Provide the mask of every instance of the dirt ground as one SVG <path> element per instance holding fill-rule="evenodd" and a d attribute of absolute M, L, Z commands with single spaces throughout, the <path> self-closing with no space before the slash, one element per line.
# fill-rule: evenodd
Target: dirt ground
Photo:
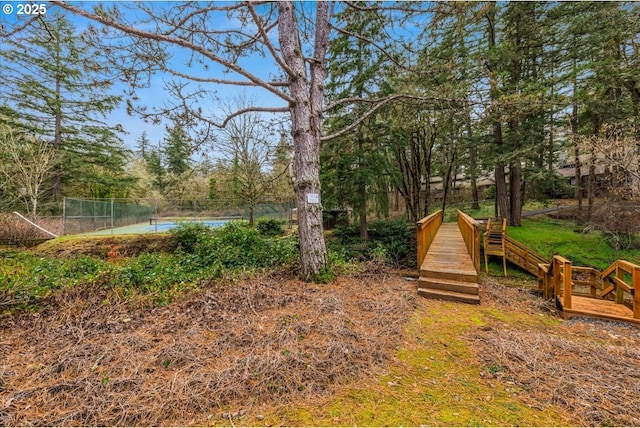
<path fill-rule="evenodd" d="M 106 290 L 69 289 L 51 299 L 41 312 L 0 320 L 0 426 L 58 426 L 99 425 L 118 426 L 212 424 L 241 424 L 246 420 L 259 421 L 266 410 L 303 402 L 330 399 L 335 389 L 347 383 L 376 378 L 390 364 L 404 339 L 405 325 L 415 311 L 426 311 L 436 303 L 416 297 L 416 282 L 382 269 L 375 274 L 354 274 L 329 285 L 306 284 L 286 275 L 237 280 L 232 283 L 205 285 L 205 290 L 162 308 L 135 307 Z M 578 425 L 640 425 L 640 329 L 615 323 L 582 320 L 558 321 L 555 308 L 524 288 L 505 287 L 491 278 L 482 282 L 482 305 L 476 309 L 491 321 L 472 326 L 464 336 L 485 368 L 478 380 L 514 384 L 527 393 L 518 396 L 532 407 L 552 404 L 562 409 Z M 551 318 L 542 328 L 514 316 Z M 438 306 L 440 311 L 455 308 L 456 304 Z"/>

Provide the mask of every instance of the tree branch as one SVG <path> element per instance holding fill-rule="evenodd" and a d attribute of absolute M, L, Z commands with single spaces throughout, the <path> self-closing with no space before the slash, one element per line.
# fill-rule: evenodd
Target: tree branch
<path fill-rule="evenodd" d="M 292 75 L 293 71 L 284 61 L 278 53 L 272 44 L 269 40 L 267 32 L 266 32 L 262 21 L 261 21 L 252 4 L 248 2 L 247 6 L 262 38 L 264 44 L 267 48 L 276 62 L 288 75 Z"/>
<path fill-rule="evenodd" d="M 201 77 L 183 73 L 168 67 L 162 67 L 162 70 L 175 76 L 190 80 L 195 82 L 206 83 L 211 83 L 235 86 L 240 86 L 255 87 L 259 85 L 254 82 L 248 81 L 229 80 L 227 79 L 209 78 Z M 278 87 L 285 87 L 289 84 L 286 82 L 272 81 L 268 82 L 271 86 Z"/>
<path fill-rule="evenodd" d="M 66 3 L 60 0 L 53 0 L 52 4 L 59 6 L 73 13 L 84 17 L 121 31 L 126 34 L 147 39 L 163 42 L 182 47 L 198 53 L 214 62 L 219 64 L 237 73 L 246 78 L 251 82 L 267 90 L 282 99 L 288 102 L 294 101 L 288 94 L 234 63 L 219 56 L 201 46 L 187 40 L 142 30 L 115 21 L 86 11 L 78 7 Z"/>

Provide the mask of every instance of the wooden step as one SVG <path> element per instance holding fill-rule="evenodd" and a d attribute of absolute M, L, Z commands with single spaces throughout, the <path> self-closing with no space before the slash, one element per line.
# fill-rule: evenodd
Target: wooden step
<path fill-rule="evenodd" d="M 477 283 L 459 281 L 435 278 L 424 277 L 420 277 L 418 281 L 418 288 L 427 289 L 432 289 L 455 292 L 460 293 L 474 295 L 479 295 L 479 287 Z"/>
<path fill-rule="evenodd" d="M 420 276 L 439 279 L 456 281 L 474 283 L 478 283 L 478 276 L 475 270 L 471 270 L 464 267 L 458 266 L 453 263 L 437 265 L 433 264 L 425 265 L 420 269 Z"/>
<path fill-rule="evenodd" d="M 442 290 L 419 288 L 418 290 L 418 294 L 424 297 L 434 299 L 442 300 L 465 303 L 474 304 L 480 304 L 480 297 L 477 295 Z"/>

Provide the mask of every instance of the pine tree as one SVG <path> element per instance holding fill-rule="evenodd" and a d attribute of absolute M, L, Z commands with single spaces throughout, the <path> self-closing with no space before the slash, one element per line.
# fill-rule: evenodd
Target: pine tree
<path fill-rule="evenodd" d="M 166 180 L 166 171 L 162 164 L 162 160 L 159 148 L 152 148 L 147 156 L 146 162 L 146 166 L 147 170 L 153 178 L 153 185 L 157 191 L 163 192 L 165 188 Z"/>
<path fill-rule="evenodd" d="M 368 205 L 372 201 L 380 213 L 387 214 L 388 208 L 388 179 L 385 173 L 387 159 L 381 149 L 381 140 L 377 137 L 380 133 L 374 116 L 370 119 L 363 121 L 354 128 L 353 132 L 324 143 L 321 152 L 323 199 L 327 206 L 341 207 L 352 206 L 360 222 L 360 236 L 364 239 L 368 237 L 367 225 Z M 330 100 L 352 97 L 362 99 L 369 98 L 380 90 L 383 85 L 383 69 L 384 59 L 379 49 L 364 40 L 379 40 L 383 37 L 384 17 L 372 10 L 347 8 L 335 17 L 340 22 L 344 22 L 343 29 L 349 34 L 359 34 L 361 38 L 355 39 L 343 34 L 330 41 L 329 49 L 327 94 Z M 366 106 L 357 104 L 352 108 L 345 107 L 335 109 L 329 112 L 328 127 L 335 129 L 352 125 L 364 112 Z"/>
<path fill-rule="evenodd" d="M 174 126 L 167 129 L 168 133 L 164 140 L 163 149 L 167 172 L 171 173 L 177 176 L 185 174 L 190 168 L 189 137 L 183 127 L 178 124 L 174 124 Z"/>
<path fill-rule="evenodd" d="M 3 79 L 0 102 L 12 107 L 16 114 L 5 119 L 12 125 L 19 127 L 45 141 L 50 141 L 57 154 L 58 163 L 55 168 L 53 186 L 55 199 L 59 200 L 64 192 L 62 188 L 76 182 L 81 178 L 85 182 L 104 181 L 105 173 L 113 180 L 114 191 L 128 182 L 116 179 L 122 176 L 128 155 L 119 136 L 120 126 L 108 126 L 103 122 L 105 115 L 112 111 L 120 101 L 120 97 L 107 94 L 113 82 L 106 76 L 99 60 L 77 35 L 74 27 L 63 15 L 52 13 L 33 21 L 29 27 L 15 36 L 4 40 L 4 46 L 0 53 L 0 63 Z"/>
<path fill-rule="evenodd" d="M 146 131 L 143 131 L 139 138 L 136 141 L 137 154 L 140 158 L 144 160 L 148 158 L 150 147 L 150 141 L 148 138 Z"/>

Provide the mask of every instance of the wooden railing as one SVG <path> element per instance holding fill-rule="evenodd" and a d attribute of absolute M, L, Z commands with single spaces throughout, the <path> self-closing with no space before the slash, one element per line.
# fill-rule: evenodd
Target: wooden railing
<path fill-rule="evenodd" d="M 618 260 L 601 273 L 603 283 L 606 287 L 601 291 L 600 298 L 607 298 L 610 294 L 615 293 L 615 303 L 624 304 L 624 293 L 629 293 L 632 297 L 632 303 L 633 317 L 640 320 L 640 266 L 629 262 L 625 260 Z M 630 284 L 625 279 L 625 274 L 629 275 Z"/>
<path fill-rule="evenodd" d="M 538 275 L 538 269 L 540 264 L 549 264 L 549 261 L 544 258 L 543 256 L 510 237 L 505 236 L 505 251 L 507 260 L 515 264 L 533 275 Z"/>
<path fill-rule="evenodd" d="M 478 222 L 468 215 L 459 210 L 458 211 L 458 226 L 462 235 L 468 251 L 472 259 L 475 268 L 477 272 L 480 272 L 480 234 Z"/>
<path fill-rule="evenodd" d="M 545 298 L 563 297 L 563 308 L 572 309 L 571 297 L 575 295 L 589 297 L 596 299 L 612 300 L 616 303 L 631 307 L 634 319 L 640 319 L 640 266 L 624 260 L 618 260 L 602 272 L 590 267 L 572 266 L 570 261 L 560 256 L 554 256 L 551 264 L 540 263 L 538 269 L 539 287 L 543 291 Z M 631 296 L 631 303 L 627 303 L 625 299 L 626 293 Z M 575 291 L 575 288 L 588 288 L 587 292 Z"/>
<path fill-rule="evenodd" d="M 443 220 L 443 211 L 440 210 L 420 220 L 417 224 L 416 232 L 417 236 L 417 257 L 418 269 L 419 269 L 436 234 Z"/>

